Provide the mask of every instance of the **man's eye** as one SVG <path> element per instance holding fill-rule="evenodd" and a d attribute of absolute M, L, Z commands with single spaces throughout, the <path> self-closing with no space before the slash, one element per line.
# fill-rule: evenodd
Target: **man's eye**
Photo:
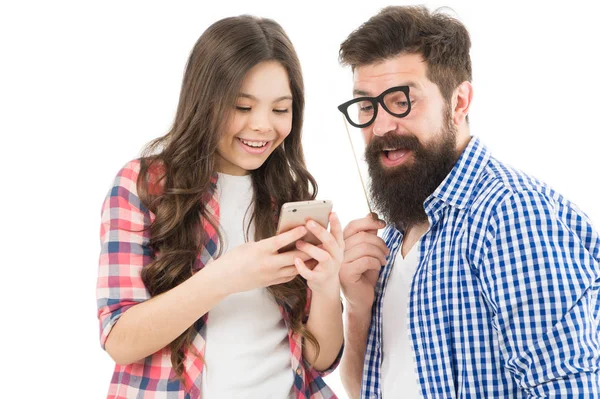
<path fill-rule="evenodd" d="M 361 108 L 359 108 L 361 112 L 372 112 L 373 108 L 373 107 L 370 103 L 369 105 L 359 106 Z"/>

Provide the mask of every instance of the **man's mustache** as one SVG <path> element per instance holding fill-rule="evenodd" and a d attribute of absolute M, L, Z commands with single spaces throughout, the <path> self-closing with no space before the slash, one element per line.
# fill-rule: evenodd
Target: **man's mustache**
<path fill-rule="evenodd" d="M 382 151 L 388 149 L 403 149 L 415 151 L 421 149 L 421 145 L 416 136 L 409 134 L 398 135 L 392 133 L 388 133 L 383 136 L 375 136 L 368 145 L 365 151 L 367 158 L 370 156 L 377 156 Z"/>

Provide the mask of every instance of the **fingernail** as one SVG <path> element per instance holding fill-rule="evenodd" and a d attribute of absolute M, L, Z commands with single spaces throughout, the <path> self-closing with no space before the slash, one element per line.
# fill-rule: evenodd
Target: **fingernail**
<path fill-rule="evenodd" d="M 311 228 L 315 228 L 317 226 L 316 222 L 315 222 L 311 220 L 311 222 L 310 220 L 307 224 L 307 226 Z"/>
<path fill-rule="evenodd" d="M 305 245 L 305 242 L 299 240 L 297 241 L 296 242 L 296 246 L 298 247 L 302 247 L 300 246 Z M 297 257 L 296 259 L 298 259 Z"/>

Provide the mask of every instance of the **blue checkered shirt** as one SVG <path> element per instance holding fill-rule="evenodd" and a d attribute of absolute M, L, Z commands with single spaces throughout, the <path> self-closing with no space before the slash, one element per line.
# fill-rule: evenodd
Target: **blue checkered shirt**
<path fill-rule="evenodd" d="M 448 176 L 424 204 L 431 227 L 418 243 L 419 263 L 412 283 L 408 308 L 408 325 L 421 395 L 426 398 L 600 398 L 600 299 L 600 237 L 583 212 L 572 203 L 542 183 L 497 161 L 477 138 L 473 138 Z M 378 280 L 366 351 L 361 392 L 363 398 L 381 398 L 382 328 L 382 306 L 388 278 L 403 236 L 401 231 L 388 226 L 382 235 L 391 252 Z"/>

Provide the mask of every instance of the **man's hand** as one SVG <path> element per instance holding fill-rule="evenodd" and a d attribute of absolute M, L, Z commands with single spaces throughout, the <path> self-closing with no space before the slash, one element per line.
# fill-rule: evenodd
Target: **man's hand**
<path fill-rule="evenodd" d="M 374 213 L 364 218 L 355 220 L 349 223 L 344 230 L 343 235 L 345 243 L 344 261 L 340 271 L 340 280 L 342 288 L 349 310 L 356 310 L 362 313 L 370 310 L 374 301 L 374 290 L 381 267 L 386 264 L 386 256 L 390 253 L 384 242 L 377 234 L 377 230 L 385 227 L 385 222 L 374 218 Z"/>

